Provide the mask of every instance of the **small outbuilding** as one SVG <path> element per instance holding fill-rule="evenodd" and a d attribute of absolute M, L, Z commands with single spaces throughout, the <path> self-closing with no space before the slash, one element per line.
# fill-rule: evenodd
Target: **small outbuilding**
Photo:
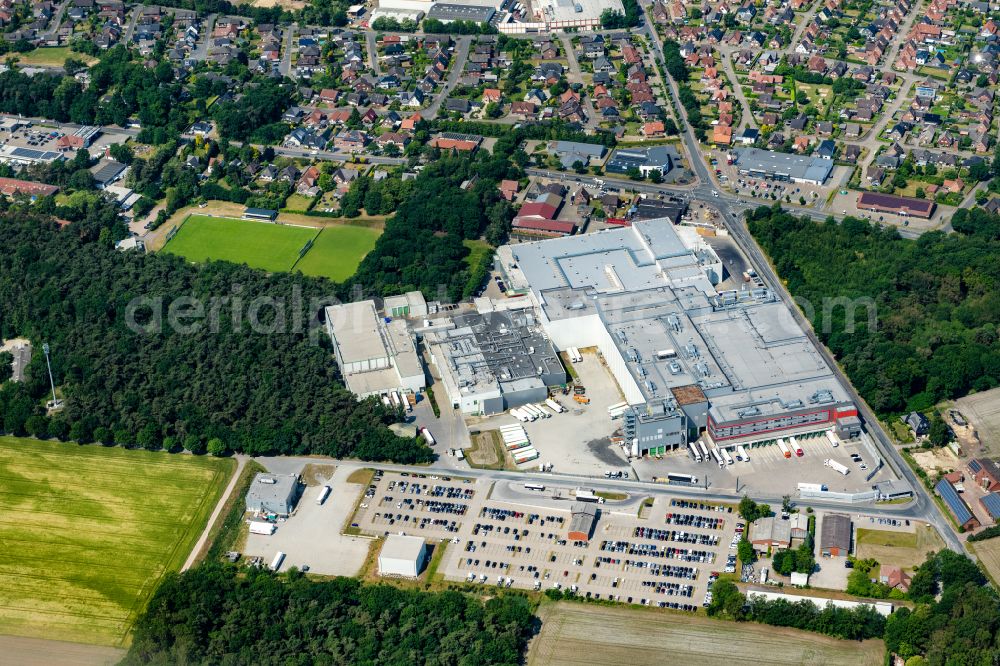
<path fill-rule="evenodd" d="M 387 536 L 379 555 L 378 560 L 379 574 L 383 576 L 399 576 L 416 578 L 422 569 L 426 559 L 426 545 L 423 539 L 419 537 L 394 534 Z"/>

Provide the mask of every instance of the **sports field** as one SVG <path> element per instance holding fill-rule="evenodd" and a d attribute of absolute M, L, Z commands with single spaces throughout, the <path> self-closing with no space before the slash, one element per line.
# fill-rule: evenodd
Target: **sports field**
<path fill-rule="evenodd" d="M 201 533 L 236 464 L 231 460 L 6 437 L 0 437 L 0 542 L 3 546 L 0 561 L 0 634 L 6 634 L 114 646 L 126 646 L 133 622 L 166 572 L 180 568 Z"/>
<path fill-rule="evenodd" d="M 532 639 L 527 659 L 529 666 L 576 665 L 600 666 L 682 664 L 686 666 L 745 665 L 822 664 L 826 666 L 878 666 L 883 663 L 884 645 L 881 640 L 855 641 L 840 640 L 809 632 L 749 623 L 738 623 L 712 619 L 699 615 L 684 615 L 651 609 L 614 608 L 573 602 L 561 602 L 541 606 L 539 613 L 542 623 L 540 633 Z"/>
<path fill-rule="evenodd" d="M 273 272 L 290 270 L 298 258 L 299 252 L 309 240 L 316 236 L 317 231 L 314 229 L 243 220 L 195 215 L 191 215 L 184 223 L 172 240 L 165 245 L 164 251 L 179 255 L 191 261 L 198 262 L 213 260 L 223 260 L 235 263 L 245 263 L 251 267 Z"/>
<path fill-rule="evenodd" d="M 324 227 L 308 252 L 295 266 L 295 270 L 307 275 L 325 277 L 338 282 L 344 281 L 355 273 L 362 260 L 375 246 L 377 240 L 382 232 L 378 229 L 360 226 L 343 225 Z"/>
<path fill-rule="evenodd" d="M 373 249 L 382 230 L 376 228 L 350 225 L 333 225 L 321 228 L 314 228 L 199 215 L 190 215 L 173 238 L 162 249 L 195 262 L 221 260 L 246 264 L 250 267 L 272 272 L 296 270 L 307 275 L 325 277 L 337 281 L 342 281 L 353 275 L 364 256 Z M 300 261 L 300 251 L 312 239 L 313 244 Z"/>

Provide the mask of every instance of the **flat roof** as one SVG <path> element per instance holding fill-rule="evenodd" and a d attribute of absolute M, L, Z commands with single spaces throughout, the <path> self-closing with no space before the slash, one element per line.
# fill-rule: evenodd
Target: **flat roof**
<path fill-rule="evenodd" d="M 379 325 L 379 318 L 373 301 L 368 300 L 331 306 L 326 307 L 327 318 L 332 326 L 340 357 L 346 364 L 369 359 L 389 357 L 389 353 L 383 340 Z"/>
<path fill-rule="evenodd" d="M 434 3 L 427 13 L 427 18 L 445 21 L 471 21 L 481 23 L 489 22 L 497 11 L 494 7 L 463 4 Z"/>
<path fill-rule="evenodd" d="M 396 559 L 414 561 L 418 560 L 425 545 L 424 539 L 420 537 L 414 536 L 395 534 L 391 534 L 386 537 L 379 558 Z"/>
<path fill-rule="evenodd" d="M 810 156 L 782 153 L 754 148 L 746 148 L 733 151 L 736 156 L 736 163 L 739 168 L 764 172 L 794 179 L 814 181 L 822 183 L 832 174 L 833 164 L 831 160 Z"/>

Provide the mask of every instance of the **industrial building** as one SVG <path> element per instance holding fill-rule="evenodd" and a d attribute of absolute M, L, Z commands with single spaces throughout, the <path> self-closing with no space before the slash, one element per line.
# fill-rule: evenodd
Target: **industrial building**
<path fill-rule="evenodd" d="M 548 387 L 563 384 L 566 380 L 565 371 L 552 345 L 545 336 L 534 313 L 530 309 L 525 311 L 474 313 L 458 315 L 446 323 L 439 323 L 424 332 L 424 341 L 438 370 L 453 408 L 470 415 L 490 415 L 530 403 L 542 401 L 548 396 Z"/>
<path fill-rule="evenodd" d="M 426 546 L 423 538 L 398 534 L 390 534 L 386 538 L 378 557 L 379 574 L 383 576 L 398 576 L 416 578 L 422 569 L 426 559 Z"/>
<path fill-rule="evenodd" d="M 426 18 L 438 20 L 445 24 L 456 21 L 465 21 L 477 23 L 489 23 L 496 13 L 495 7 L 470 4 L 449 4 L 437 2 L 432 5 L 426 14 Z"/>
<path fill-rule="evenodd" d="M 753 148 L 736 149 L 731 154 L 740 174 L 753 178 L 765 178 L 774 180 L 817 185 L 823 185 L 832 173 L 834 161 L 817 157 L 780 153 Z"/>
<path fill-rule="evenodd" d="M 424 369 L 416 348 L 416 343 L 412 333 L 404 320 L 385 320 L 378 315 L 373 300 L 330 306 L 325 309 L 326 327 L 333 343 L 336 360 L 349 390 L 360 398 L 397 391 L 417 393 L 426 387 Z"/>
<path fill-rule="evenodd" d="M 411 291 L 402 295 L 386 297 L 383 302 L 383 310 L 386 316 L 391 317 L 425 317 L 428 313 L 428 306 L 422 292 L 418 291 Z"/>
<path fill-rule="evenodd" d="M 757 550 L 766 551 L 772 548 L 788 549 L 792 546 L 793 540 L 803 540 L 808 532 L 808 517 L 802 513 L 791 514 L 788 519 L 772 516 L 760 518 L 750 524 L 749 540 Z"/>
<path fill-rule="evenodd" d="M 549 152 L 558 158 L 563 168 L 570 170 L 577 161 L 586 166 L 600 163 L 607 151 L 606 147 L 600 144 L 592 144 L 569 141 L 554 141 L 550 146 Z"/>
<path fill-rule="evenodd" d="M 936 206 L 935 202 L 931 200 L 911 198 L 873 192 L 863 192 L 858 195 L 857 204 L 857 209 L 928 219 L 933 216 Z"/>
<path fill-rule="evenodd" d="M 598 509 L 596 504 L 591 502 L 573 502 L 571 509 L 571 518 L 567 538 L 572 541 L 589 541 L 594 532 L 594 528 L 596 524 L 598 515 Z"/>
<path fill-rule="evenodd" d="M 823 516 L 819 543 L 820 553 L 827 557 L 849 555 L 852 537 L 852 523 L 850 517 L 844 514 L 828 513 Z"/>
<path fill-rule="evenodd" d="M 847 438 L 861 434 L 857 409 L 825 360 L 777 297 L 767 287 L 745 287 L 738 290 L 715 290 L 723 278 L 723 266 L 717 254 L 693 228 L 673 226 L 668 219 L 654 219 L 591 234 L 499 247 L 495 262 L 509 290 L 526 290 L 537 305 L 541 327 L 557 349 L 597 347 L 631 408 L 624 415 L 624 432 L 634 456 L 663 453 L 682 446 L 704 434 L 721 447 L 769 443 L 778 437 L 836 428 L 839 436 Z"/>
<path fill-rule="evenodd" d="M 246 511 L 283 516 L 288 516 L 294 509 L 301 492 L 298 476 L 293 474 L 287 475 L 279 475 L 263 473 L 258 473 L 253 480 L 246 496 Z"/>

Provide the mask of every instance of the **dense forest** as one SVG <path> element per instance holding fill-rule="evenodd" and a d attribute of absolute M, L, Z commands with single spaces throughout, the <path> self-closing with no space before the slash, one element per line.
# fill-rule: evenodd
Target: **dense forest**
<path fill-rule="evenodd" d="M 886 619 L 867 606 L 851 610 L 834 608 L 831 604 L 821 610 L 810 601 L 792 602 L 778 599 L 771 601 L 758 597 L 747 599 L 731 580 L 720 580 L 713 585 L 713 597 L 708 614 L 736 620 L 799 628 L 848 639 L 884 638 L 888 652 L 897 654 L 904 658 L 921 657 L 929 664 L 994 664 L 1000 662 L 1000 644 L 997 639 L 1000 628 L 1000 600 L 976 565 L 966 556 L 946 550 L 929 556 L 913 575 L 908 598 L 917 603 L 913 609 L 900 607 Z"/>
<path fill-rule="evenodd" d="M 980 209 L 958 212 L 952 222 L 957 233 L 928 232 L 916 240 L 902 239 L 893 227 L 882 229 L 865 221 L 847 217 L 841 225 L 831 221 L 821 225 L 778 209 L 762 207 L 747 215 L 750 231 L 765 250 L 794 297 L 813 307 L 812 324 L 868 403 L 881 414 L 925 409 L 941 400 L 991 388 L 1000 384 L 1000 343 L 997 330 L 1000 317 L 1000 218 Z M 877 327 L 870 326 L 866 302 L 875 304 Z M 843 306 L 854 298 L 858 308 Z"/>
<path fill-rule="evenodd" d="M 326 335 L 318 318 L 321 305 L 332 300 L 333 283 L 296 274 L 267 274 L 220 261 L 193 267 L 177 257 L 116 252 L 110 243 L 116 232 L 96 226 L 110 217 L 98 215 L 60 229 L 52 220 L 20 212 L 0 214 L 0 246 L 11 249 L 0 254 L 0 333 L 4 338 L 27 336 L 37 344 L 24 384 L 5 384 L 0 391 L 0 415 L 5 433 L 157 448 L 291 454 L 311 453 L 408 462 L 430 461 L 434 454 L 417 440 L 398 438 L 385 427 L 400 417 L 373 398 L 359 402 L 342 386 Z M 53 373 L 67 400 L 65 409 L 50 419 L 43 414 L 48 380 L 40 342 L 51 344 Z M 180 318 L 177 326 L 171 324 L 171 306 L 180 314 L 203 308 L 201 317 Z M 138 332 L 128 324 L 129 316 L 139 325 L 151 324 L 154 333 Z M 139 297 L 147 299 L 130 310 L 130 302 Z M 251 324 L 254 309 L 258 309 L 259 323 Z"/>
<path fill-rule="evenodd" d="M 292 571 L 284 578 L 263 570 L 251 569 L 239 573 L 231 566 L 209 564 L 165 579 L 136 625 L 133 644 L 123 664 L 223 663 L 228 664 L 295 663 L 409 665 L 428 664 L 475 666 L 519 663 L 535 620 L 526 596 L 508 592 L 484 602 L 456 591 L 431 593 L 367 584 L 346 577 L 315 583 Z"/>

